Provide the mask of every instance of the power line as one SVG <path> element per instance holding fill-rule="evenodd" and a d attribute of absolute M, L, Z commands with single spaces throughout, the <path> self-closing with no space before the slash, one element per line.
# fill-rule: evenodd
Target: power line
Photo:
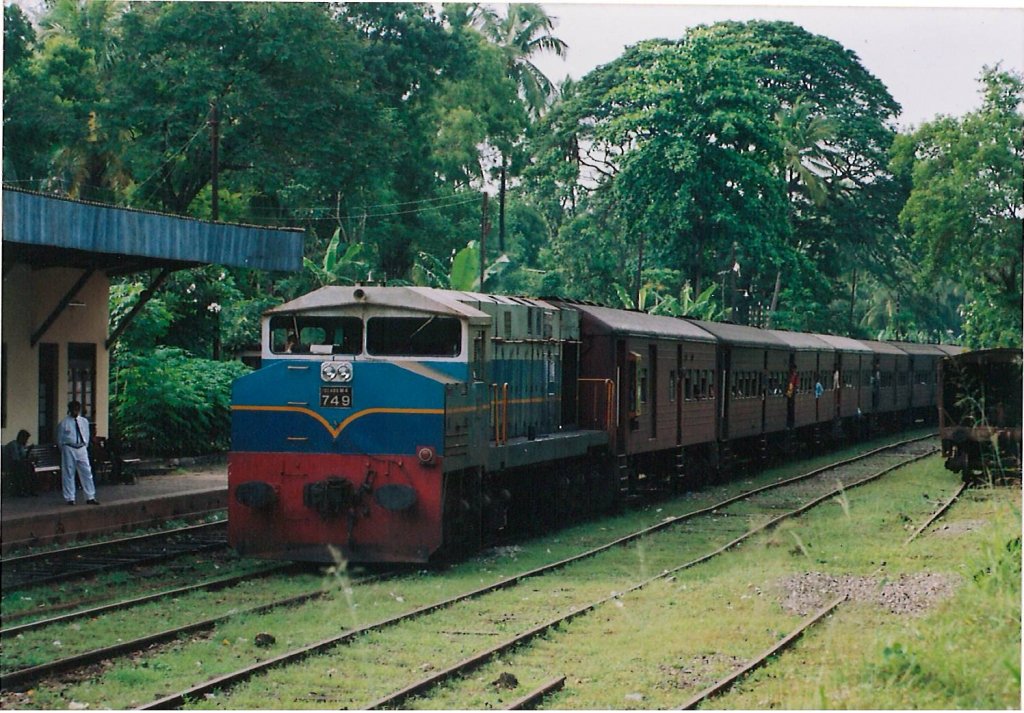
<path fill-rule="evenodd" d="M 206 127 L 206 122 L 204 122 L 187 142 L 183 146 L 173 153 L 162 163 L 143 181 L 136 186 L 136 190 L 140 189 L 147 183 L 171 161 L 186 150 L 198 137 L 202 133 Z"/>
<path fill-rule="evenodd" d="M 378 213 L 366 213 L 343 216 L 337 216 L 337 220 L 345 220 L 375 218 L 414 214 L 424 212 L 431 210 L 437 210 L 454 207 L 476 201 L 477 197 L 475 195 L 470 197 L 461 199 L 450 203 L 422 207 L 409 210 Z"/>

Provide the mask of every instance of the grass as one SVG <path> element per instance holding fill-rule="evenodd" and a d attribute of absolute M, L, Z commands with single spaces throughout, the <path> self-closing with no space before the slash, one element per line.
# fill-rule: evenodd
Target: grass
<path fill-rule="evenodd" d="M 545 707 L 568 709 L 674 708 L 796 627 L 801 617 L 782 610 L 780 582 L 791 575 L 812 572 L 869 577 L 882 568 L 879 583 L 898 580 L 900 573 L 956 573 L 963 583 L 954 598 L 917 616 L 893 613 L 871 601 L 848 603 L 798 645 L 730 693 L 707 704 L 712 709 L 819 708 L 969 708 L 1018 707 L 1020 695 L 1020 555 L 1005 548 L 1020 535 L 1019 492 L 1003 491 L 965 500 L 943 522 L 981 522 L 980 529 L 953 535 L 933 534 L 904 548 L 904 539 L 957 484 L 935 457 L 872 485 L 848 491 L 841 497 L 721 558 L 629 596 L 462 680 L 451 684 L 427 699 L 410 701 L 408 707 L 442 708 L 496 708 L 560 673 L 567 675 L 566 688 L 545 701 Z M 515 691 L 503 691 L 493 684 L 502 673 L 512 673 L 521 683 Z"/>
<path fill-rule="evenodd" d="M 975 530 L 943 535 L 942 524 L 894 556 L 887 566 L 910 570 L 943 570 L 959 574 L 963 582 L 955 596 L 921 617 L 896 617 L 872 607 L 847 608 L 775 664 L 711 705 L 715 708 L 740 709 L 779 707 L 795 709 L 818 708 L 946 708 L 969 709 L 1020 708 L 1021 596 L 1020 491 L 1005 490 L 970 493 L 943 520 L 955 533 L 955 523 L 984 523 Z"/>
<path fill-rule="evenodd" d="M 904 561 L 891 552 L 956 484 L 939 463 L 936 470 L 917 466 L 880 484 L 854 490 L 718 560 L 648 587 L 569 625 L 426 701 L 406 703 L 439 708 L 481 708 L 506 702 L 562 671 L 569 675 L 566 689 L 547 703 L 560 708 L 668 708 L 790 631 L 801 618 L 780 608 L 776 582 L 793 572 L 820 571 L 867 574 L 885 557 L 891 573 L 953 567 L 975 553 L 976 544 L 952 549 L 950 540 L 930 549 L 917 543 L 906 550 L 915 556 Z M 586 546 L 713 502 L 740 486 L 734 483 L 486 553 L 442 573 L 420 573 L 369 585 L 350 587 L 344 574 L 323 577 L 322 584 L 333 593 L 328 599 L 258 617 L 237 617 L 209 634 L 173 644 L 131 662 L 116 662 L 100 679 L 39 690 L 21 707 L 66 708 L 70 701 L 102 708 L 126 708 L 294 648 L 479 586 L 571 554 Z M 520 607 L 542 621 L 577 598 L 604 596 L 640 575 L 657 573 L 668 561 L 680 562 L 688 549 L 699 550 L 749 518 L 722 517 L 700 528 L 679 526 L 676 540 L 653 538 L 605 559 L 578 566 L 548 584 L 517 587 L 474 608 L 458 608 L 387 636 L 375 635 L 304 664 L 262 676 L 231 693 L 193 702 L 193 708 L 315 708 L 360 707 L 431 668 L 438 669 L 525 626 Z M 916 656 L 906 672 L 921 662 L 907 635 L 880 642 L 890 649 L 888 676 L 903 675 L 901 657 Z M 745 487 L 812 469 L 807 461 L 742 480 Z M 514 673 L 522 685 L 513 691 L 499 690 L 492 684 L 505 670 Z M 820 630 L 825 633 L 848 615 L 870 608 L 851 604 Z M 257 631 L 274 634 L 276 643 L 263 649 L 253 641 Z M 871 641 L 840 649 L 846 656 L 870 650 Z M 1003 508 L 1002 497 L 977 500 L 982 507 Z M 823 659 L 817 666 L 827 670 L 835 660 Z M 820 707 L 822 698 L 817 692 L 809 707 Z M 856 615 L 850 628 L 863 634 Z M 715 701 L 728 708 L 729 696 Z M 1019 646 L 1019 602 L 1016 609 Z"/>

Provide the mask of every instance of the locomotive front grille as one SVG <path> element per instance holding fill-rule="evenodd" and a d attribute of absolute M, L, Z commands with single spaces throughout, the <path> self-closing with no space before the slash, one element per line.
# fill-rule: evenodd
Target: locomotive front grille
<path fill-rule="evenodd" d="M 358 497 L 352 484 L 347 480 L 336 477 L 330 477 L 324 480 L 306 484 L 303 489 L 303 504 L 307 507 L 316 511 L 324 518 L 330 518 L 339 516 L 344 513 L 357 502 Z"/>

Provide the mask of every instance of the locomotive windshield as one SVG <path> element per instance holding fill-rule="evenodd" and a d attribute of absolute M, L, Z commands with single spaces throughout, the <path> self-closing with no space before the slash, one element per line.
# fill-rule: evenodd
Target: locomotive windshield
<path fill-rule="evenodd" d="M 363 324 L 359 317 L 340 317 L 282 315 L 272 317 L 270 323 L 270 346 L 273 354 L 307 354 L 311 353 L 356 355 L 362 351 Z"/>
<path fill-rule="evenodd" d="M 420 317 L 380 317 L 370 318 L 367 323 L 367 352 L 373 355 L 382 356 L 456 357 L 461 353 L 461 322 L 456 318 L 435 316 Z"/>

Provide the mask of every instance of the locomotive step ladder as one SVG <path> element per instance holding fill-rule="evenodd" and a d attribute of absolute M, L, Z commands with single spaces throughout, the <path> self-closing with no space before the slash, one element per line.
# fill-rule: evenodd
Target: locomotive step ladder
<path fill-rule="evenodd" d="M 630 495 L 630 469 L 627 455 L 623 453 L 617 454 L 617 462 L 618 488 L 620 497 L 623 501 Z"/>
<path fill-rule="evenodd" d="M 685 451 L 684 447 L 680 445 L 675 456 L 673 480 L 670 490 L 673 493 L 680 493 L 684 488 L 686 473 Z"/>

